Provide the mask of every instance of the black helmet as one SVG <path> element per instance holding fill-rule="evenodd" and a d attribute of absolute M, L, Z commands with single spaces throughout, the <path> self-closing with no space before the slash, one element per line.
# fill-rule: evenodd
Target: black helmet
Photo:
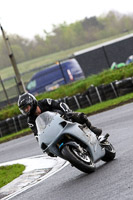
<path fill-rule="evenodd" d="M 25 94 L 20 95 L 18 101 L 18 105 L 20 112 L 24 115 L 32 115 L 33 113 L 33 116 L 35 112 L 37 107 L 37 100 L 36 99 L 32 94 L 28 93 L 23 93 Z M 29 112 L 25 112 L 25 109 L 29 104 L 31 107 L 30 111 Z"/>

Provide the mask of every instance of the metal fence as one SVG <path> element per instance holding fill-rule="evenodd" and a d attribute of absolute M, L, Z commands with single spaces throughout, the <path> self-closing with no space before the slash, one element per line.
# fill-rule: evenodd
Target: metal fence
<path fill-rule="evenodd" d="M 0 101 L 0 107 L 4 106 L 5 105 L 13 103 L 13 99 L 14 101 L 16 97 L 17 96 L 19 95 L 19 91 L 16 83 L 16 78 L 14 77 L 9 78 L 4 80 L 2 80 L 1 76 L 0 79 L 0 98 L 1 96 Z"/>
<path fill-rule="evenodd" d="M 108 69 L 110 68 L 112 63 L 114 62 L 118 63 L 123 62 L 125 62 L 127 58 L 131 55 L 133 55 L 133 34 L 131 34 L 114 40 L 112 41 L 106 42 L 102 44 L 77 52 L 76 52 L 73 54 L 76 59 L 80 65 L 83 70 L 83 71 L 86 76 L 86 77 L 92 74 L 96 74 L 104 70 L 104 69 Z"/>
<path fill-rule="evenodd" d="M 15 76 L 11 77 L 5 79 L 2 79 L 2 77 L 0 77 L 0 98 L 1 96 L 0 101 L 0 108 L 2 108 L 7 105 L 10 104 L 15 103 L 17 101 L 19 94 L 19 88 L 17 86 L 17 82 Z M 26 87 L 28 80 L 30 80 L 33 75 L 37 72 L 49 66 L 53 65 L 53 63 L 51 63 L 51 64 L 38 67 L 32 70 L 27 71 L 21 74 L 22 79 Z"/>

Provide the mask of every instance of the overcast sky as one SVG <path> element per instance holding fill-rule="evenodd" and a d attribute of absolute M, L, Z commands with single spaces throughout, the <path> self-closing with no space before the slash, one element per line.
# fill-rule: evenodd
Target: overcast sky
<path fill-rule="evenodd" d="M 9 0 L 0 0 L 0 22 L 4 29 L 8 34 L 17 34 L 24 37 L 30 38 L 32 39 L 36 34 L 43 35 L 43 31 L 44 29 L 49 32 L 52 30 L 52 26 L 53 24 L 57 25 L 63 23 L 64 21 L 69 24 L 77 20 L 81 20 L 87 17 L 95 16 L 99 16 L 110 11 L 110 10 L 114 10 L 119 12 L 125 14 L 133 13 L 132 4 L 133 6 L 133 0 L 128 0 L 124 1 L 120 0 L 64 0 Z M 0 34 L 1 36 L 1 31 Z"/>

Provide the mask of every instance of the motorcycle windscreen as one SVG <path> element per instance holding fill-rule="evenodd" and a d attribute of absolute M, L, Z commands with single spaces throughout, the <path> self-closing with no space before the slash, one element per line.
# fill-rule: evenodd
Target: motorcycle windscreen
<path fill-rule="evenodd" d="M 40 114 L 36 119 L 36 124 L 38 132 L 38 135 L 42 133 L 47 126 L 48 125 L 50 124 L 56 114 L 57 113 L 51 112 L 47 112 Z"/>

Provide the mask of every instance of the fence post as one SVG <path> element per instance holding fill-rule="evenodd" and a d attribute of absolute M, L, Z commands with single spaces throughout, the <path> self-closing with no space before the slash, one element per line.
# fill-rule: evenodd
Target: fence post
<path fill-rule="evenodd" d="M 102 48 L 104 53 L 105 58 L 107 62 L 109 68 L 110 68 L 110 64 L 109 59 L 106 52 L 104 45 Z"/>
<path fill-rule="evenodd" d="M 19 86 L 18 86 L 16 77 L 14 77 L 14 78 L 16 85 L 18 94 L 19 96 L 20 92 Z"/>
<path fill-rule="evenodd" d="M 20 94 L 24 93 L 25 91 L 25 87 L 23 82 L 21 78 L 21 76 L 18 69 L 16 62 L 16 60 L 13 53 L 9 40 L 9 39 L 6 35 L 4 30 L 0 24 L 1 32 L 2 30 L 2 35 L 6 45 L 9 57 L 14 70 L 17 82 L 17 84 L 19 88 Z"/>

